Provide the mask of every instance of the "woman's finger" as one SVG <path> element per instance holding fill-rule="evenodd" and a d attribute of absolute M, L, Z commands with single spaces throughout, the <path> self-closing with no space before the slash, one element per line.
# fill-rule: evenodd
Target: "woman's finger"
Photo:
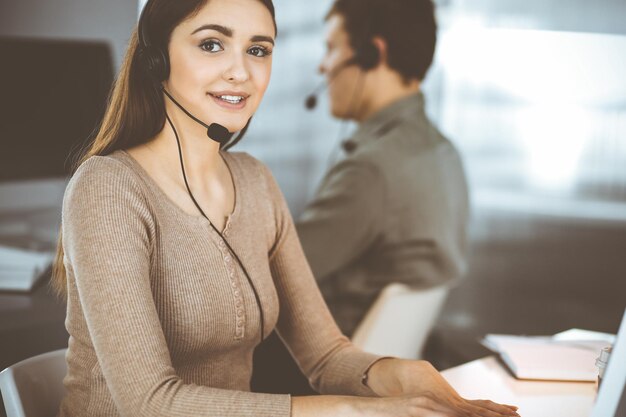
<path fill-rule="evenodd" d="M 519 416 L 518 412 L 517 414 L 518 407 L 510 405 L 501 404 L 488 400 L 469 400 L 470 403 L 476 405 L 489 409 L 489 410 L 498 412 L 508 416 L 508 415 L 513 416 Z"/>
<path fill-rule="evenodd" d="M 466 402 L 466 407 L 472 417 L 519 417 L 519 414 L 515 411 L 507 407 L 503 407 L 501 406 L 494 410 L 492 407 L 500 405 L 494 403 L 492 404 L 485 404 L 485 402 L 477 401 L 475 400 Z"/>

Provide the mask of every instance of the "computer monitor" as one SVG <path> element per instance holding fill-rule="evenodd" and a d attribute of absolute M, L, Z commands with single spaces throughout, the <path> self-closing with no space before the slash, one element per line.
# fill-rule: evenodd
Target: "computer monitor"
<path fill-rule="evenodd" d="M 61 203 L 67 177 L 71 173 L 73 157 L 86 144 L 101 120 L 113 79 L 113 63 L 110 46 L 104 42 L 73 40 L 0 37 L 0 78 L 3 84 L 0 94 L 0 245 L 38 250 L 54 250 L 61 213 Z"/>
<path fill-rule="evenodd" d="M 78 150 L 86 143 L 101 120 L 113 79 L 113 64 L 110 47 L 107 43 L 89 41 L 0 37 L 0 77 L 3 81 L 2 91 L 0 95 L 0 183 L 56 177 L 65 177 L 71 173 L 72 164 L 69 157 L 73 150 Z"/>
<path fill-rule="evenodd" d="M 616 339 L 602 383 L 593 410 L 591 417 L 626 417 L 626 396 L 625 392 L 626 380 L 626 313 L 625 311 Z"/>

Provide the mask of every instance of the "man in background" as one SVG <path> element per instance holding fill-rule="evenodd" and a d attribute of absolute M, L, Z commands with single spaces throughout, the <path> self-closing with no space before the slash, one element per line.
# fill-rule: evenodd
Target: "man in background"
<path fill-rule="evenodd" d="M 331 311 L 343 332 L 350 337 L 382 289 L 391 282 L 404 283 L 416 289 L 429 289 L 455 284 L 466 270 L 466 229 L 468 218 L 468 199 L 466 182 L 460 158 L 454 147 L 428 119 L 425 113 L 421 84 L 432 62 L 436 43 L 436 26 L 433 3 L 429 0 L 336 0 L 326 18 L 326 54 L 320 65 L 320 72 L 326 75 L 332 114 L 337 118 L 356 121 L 359 127 L 352 137 L 343 143 L 345 158 L 328 171 L 314 198 L 297 222 L 297 228 L 305 253 Z"/>
<path fill-rule="evenodd" d="M 344 142 L 345 158 L 329 170 L 312 202 L 307 207 L 296 226 L 306 255 L 330 309 L 343 332 L 350 336 L 382 289 L 389 283 L 398 282 L 423 290 L 453 285 L 465 272 L 468 200 L 466 183 L 459 155 L 451 143 L 438 132 L 425 115 L 421 83 L 433 59 L 437 29 L 431 0 L 336 0 L 326 18 L 326 39 L 327 51 L 319 69 L 327 78 L 332 115 L 341 119 L 356 121 L 360 125 L 352 138 Z M 276 335 L 271 335 L 255 353 L 255 372 L 251 385 L 254 391 L 305 395 L 313 392 L 293 361 L 287 360 L 286 349 Z"/>

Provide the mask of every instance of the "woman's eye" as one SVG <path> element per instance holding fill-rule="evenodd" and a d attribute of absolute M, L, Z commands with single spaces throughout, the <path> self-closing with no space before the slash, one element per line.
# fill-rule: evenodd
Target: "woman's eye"
<path fill-rule="evenodd" d="M 254 56 L 259 57 L 263 57 L 271 55 L 271 51 L 264 47 L 258 46 L 254 46 L 256 47 L 251 47 L 248 51 L 248 53 Z"/>
<path fill-rule="evenodd" d="M 213 53 L 221 51 L 223 49 L 221 44 L 218 41 L 214 40 L 208 40 L 206 41 L 205 41 L 200 44 L 200 48 L 204 51 Z"/>

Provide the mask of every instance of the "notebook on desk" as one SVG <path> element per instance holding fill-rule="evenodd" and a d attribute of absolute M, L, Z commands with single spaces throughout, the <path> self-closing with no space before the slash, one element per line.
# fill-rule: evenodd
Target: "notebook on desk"
<path fill-rule="evenodd" d="M 604 337 L 593 335 L 593 338 L 587 339 L 582 338 L 561 340 L 557 335 L 550 337 L 519 336 L 490 334 L 485 337 L 482 344 L 500 354 L 501 359 L 518 379 L 529 380 L 566 381 L 594 382 L 597 377 L 597 370 L 595 366 L 595 361 L 603 348 L 610 345 L 614 338 L 611 334 Z"/>

